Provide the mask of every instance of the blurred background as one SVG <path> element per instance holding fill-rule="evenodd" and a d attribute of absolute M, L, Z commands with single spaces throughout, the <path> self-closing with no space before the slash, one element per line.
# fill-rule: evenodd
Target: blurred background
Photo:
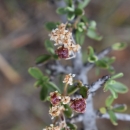
<path fill-rule="evenodd" d="M 36 57 L 47 52 L 44 47 L 44 42 L 48 37 L 48 33 L 45 29 L 43 24 L 49 21 L 61 21 L 61 17 L 55 13 L 56 7 L 52 0 L 0 0 L 0 130 L 42 130 L 45 126 L 50 124 L 51 121 L 48 112 L 48 108 L 47 103 L 40 102 L 39 93 L 39 89 L 35 88 L 33 85 L 35 81 L 28 73 L 28 68 L 34 66 Z M 92 45 L 97 52 L 109 46 L 118 41 L 130 43 L 130 0 L 116 0 L 112 1 L 108 0 L 92 0 L 88 6 L 85 10 L 85 12 L 89 19 L 94 20 L 97 22 L 98 29 L 99 33 L 103 35 L 103 41 L 99 42 L 86 38 L 84 47 L 84 51 L 86 50 L 88 45 Z M 121 51 L 114 51 L 109 54 L 116 57 L 116 61 L 113 65 L 117 73 L 118 72 L 124 72 L 124 77 L 119 80 L 129 87 L 130 85 L 130 45 L 125 50 Z M 114 127 L 109 120 L 99 119 L 101 120 L 97 120 L 97 125 L 100 130 L 130 130 L 130 122 L 118 121 L 119 125 Z M 100 108 L 98 107 L 104 106 L 105 99 L 108 94 L 103 92 L 102 88 L 96 94 L 94 98 L 95 108 Z M 114 103 L 126 103 L 128 106 L 128 110 L 125 112 L 130 114 L 130 90 L 127 94 L 119 95 L 119 97 Z M 96 70 L 94 69 L 89 72 L 89 82 L 91 83 L 96 80 L 100 77 L 109 73 L 104 70 L 98 77 L 96 74 Z"/>

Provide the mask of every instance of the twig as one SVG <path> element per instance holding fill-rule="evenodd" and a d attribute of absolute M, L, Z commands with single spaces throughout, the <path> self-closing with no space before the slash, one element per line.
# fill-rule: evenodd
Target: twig
<path fill-rule="evenodd" d="M 89 93 L 92 93 L 99 89 L 101 87 L 102 87 L 103 84 L 108 80 L 109 80 L 110 76 L 103 76 L 103 77 L 99 79 L 95 82 L 89 86 Z"/>
<path fill-rule="evenodd" d="M 115 113 L 117 119 L 119 120 L 126 121 L 130 121 L 130 114 L 125 114 L 119 113 Z M 108 113 L 104 114 L 100 116 L 97 116 L 97 118 L 101 118 L 110 119 L 110 118 Z"/>

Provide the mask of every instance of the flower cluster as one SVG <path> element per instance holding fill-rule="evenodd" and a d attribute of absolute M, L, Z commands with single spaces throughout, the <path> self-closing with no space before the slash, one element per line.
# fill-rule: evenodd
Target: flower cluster
<path fill-rule="evenodd" d="M 82 98 L 77 98 L 72 100 L 71 99 L 70 106 L 71 108 L 78 113 L 84 113 L 86 108 L 86 99 Z"/>
<path fill-rule="evenodd" d="M 50 126 L 43 129 L 44 130 L 60 130 L 64 128 L 66 128 L 66 130 L 69 130 L 69 128 L 66 123 L 64 116 L 64 111 L 66 111 L 69 109 L 65 109 L 64 104 L 68 104 L 69 107 L 73 110 L 78 113 L 84 113 L 86 108 L 86 99 L 81 97 L 79 98 L 80 97 L 73 99 L 71 99 L 69 95 L 68 97 L 66 92 L 65 94 L 66 91 L 62 94 L 61 94 L 57 91 L 55 91 L 50 93 L 50 98 L 51 106 L 49 110 L 49 114 L 52 116 L 52 120 L 53 118 L 58 119 L 54 117 L 57 117 L 58 115 L 61 119 L 60 123 L 56 124 L 59 126 L 50 125 Z M 76 75 L 72 74 L 67 74 L 69 75 L 66 75 L 63 81 L 63 83 L 66 83 L 65 88 L 66 88 L 65 90 L 67 90 L 67 86 L 70 84 L 71 86 L 73 83 L 73 77 Z"/>
<path fill-rule="evenodd" d="M 52 117 L 53 118 L 60 115 L 62 112 L 63 111 L 65 110 L 64 106 L 61 104 L 68 104 L 70 101 L 70 97 L 68 96 L 63 96 L 59 93 L 56 91 L 55 92 L 51 92 L 50 95 L 50 101 L 53 106 L 50 108 L 49 113 Z"/>
<path fill-rule="evenodd" d="M 73 83 L 73 77 L 75 77 L 75 74 L 70 74 L 66 75 L 63 81 L 63 83 L 66 83 L 72 85 Z"/>
<path fill-rule="evenodd" d="M 54 31 L 53 29 L 52 32 L 48 35 L 50 36 L 50 40 L 52 40 L 56 43 L 53 45 L 58 46 L 59 46 L 56 51 L 56 53 L 60 58 L 69 59 L 73 58 L 75 57 L 75 53 L 79 51 L 81 47 L 79 46 L 81 45 L 75 44 L 75 43 L 72 36 L 72 32 L 70 32 L 70 31 L 66 29 L 66 24 L 63 24 L 63 23 L 59 25 L 58 28 L 57 27 Z"/>

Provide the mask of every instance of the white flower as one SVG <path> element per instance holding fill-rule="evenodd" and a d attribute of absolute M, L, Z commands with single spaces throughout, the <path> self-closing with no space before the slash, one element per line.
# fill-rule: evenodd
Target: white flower
<path fill-rule="evenodd" d="M 68 96 L 62 96 L 61 101 L 63 104 L 68 104 L 70 101 L 70 97 Z"/>
<path fill-rule="evenodd" d="M 66 25 L 68 24 L 65 24 L 61 23 L 57 28 L 52 30 L 52 32 L 48 35 L 50 36 L 50 40 L 54 41 L 54 46 L 63 46 L 68 49 L 69 53 L 69 54 L 68 58 L 64 58 L 67 60 L 67 59 L 71 59 L 75 57 L 75 53 L 79 51 L 81 47 L 80 46 L 80 45 L 74 43 L 73 37 L 72 36 L 72 32 L 66 29 Z"/>
<path fill-rule="evenodd" d="M 64 108 L 63 106 L 52 106 L 49 111 L 49 114 L 53 117 L 59 116 L 61 113 L 62 110 L 63 112 Z"/>
<path fill-rule="evenodd" d="M 75 77 L 75 74 L 70 74 L 66 75 L 63 81 L 63 83 L 66 83 L 72 85 L 73 83 L 73 77 Z"/>

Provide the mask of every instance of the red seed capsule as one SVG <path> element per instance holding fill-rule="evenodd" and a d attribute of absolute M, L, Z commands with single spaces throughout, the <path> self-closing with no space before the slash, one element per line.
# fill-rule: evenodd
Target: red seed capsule
<path fill-rule="evenodd" d="M 56 54 L 57 54 L 59 58 L 68 58 L 69 57 L 69 53 L 68 48 L 66 48 L 63 46 L 61 47 L 56 50 Z"/>
<path fill-rule="evenodd" d="M 71 100 L 70 107 L 75 111 L 78 113 L 84 113 L 86 108 L 86 99 L 82 98 L 78 99 Z"/>
<path fill-rule="evenodd" d="M 57 92 L 54 92 L 50 93 L 50 101 L 52 104 L 53 105 L 58 105 L 60 103 L 61 99 L 61 98 Z"/>

